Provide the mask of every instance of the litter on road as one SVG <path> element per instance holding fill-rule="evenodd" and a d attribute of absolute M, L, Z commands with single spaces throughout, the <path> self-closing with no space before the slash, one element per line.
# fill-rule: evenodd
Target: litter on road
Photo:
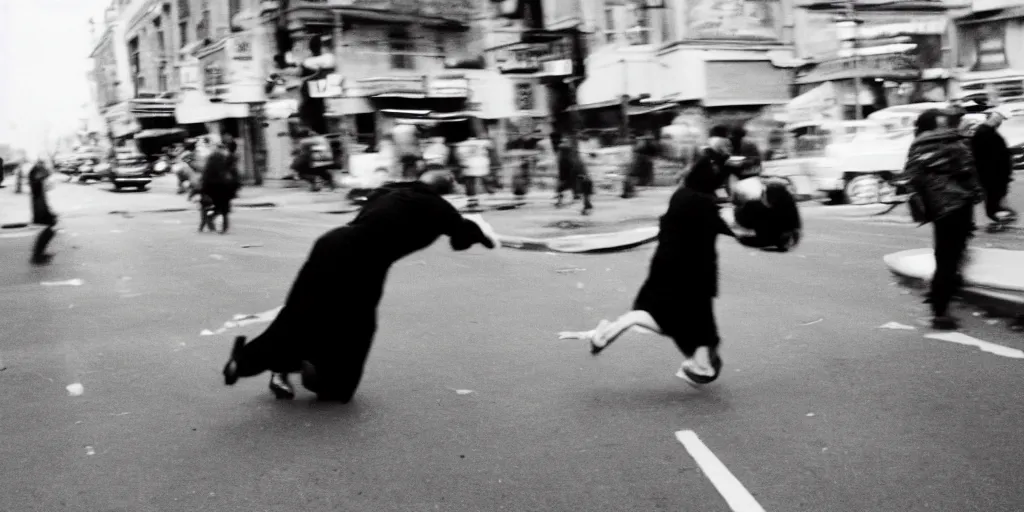
<path fill-rule="evenodd" d="M 41 282 L 41 286 L 80 286 L 84 284 L 84 280 L 76 278 L 68 280 L 60 281 L 45 281 Z"/>
<path fill-rule="evenodd" d="M 215 260 L 221 261 L 225 259 L 224 256 L 217 254 L 211 254 L 210 257 L 211 258 Z"/>
<path fill-rule="evenodd" d="M 86 455 L 90 456 L 95 455 L 96 452 L 92 446 L 87 446 L 85 447 L 86 451 Z"/>
<path fill-rule="evenodd" d="M 75 397 L 80 396 L 84 393 L 84 386 L 80 383 L 74 383 L 67 386 L 66 388 L 68 392 L 69 396 Z"/>
<path fill-rule="evenodd" d="M 474 393 L 474 391 L 473 390 L 463 389 L 459 389 L 455 390 L 458 395 L 466 395 Z"/>
<path fill-rule="evenodd" d="M 818 323 L 823 322 L 824 318 L 819 318 L 819 319 L 812 321 L 799 324 L 802 326 L 806 326 L 813 325 Z"/>

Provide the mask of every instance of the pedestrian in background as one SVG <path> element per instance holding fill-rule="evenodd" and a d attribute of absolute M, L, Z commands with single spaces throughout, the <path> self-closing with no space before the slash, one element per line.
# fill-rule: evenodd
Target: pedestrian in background
<path fill-rule="evenodd" d="M 976 127 L 970 141 L 972 152 L 980 183 L 985 193 L 985 208 L 986 214 L 992 222 L 988 229 L 994 230 L 1017 218 L 1017 213 L 1005 204 L 1013 172 L 1012 154 L 1005 140 L 998 130 L 1009 114 L 997 108 L 989 111 L 986 121 Z"/>
<path fill-rule="evenodd" d="M 556 208 L 561 208 L 563 204 L 563 193 L 570 190 L 574 201 L 582 197 L 583 203 L 582 215 L 589 215 L 593 208 L 590 197 L 593 193 L 593 183 L 588 174 L 585 164 L 579 154 L 575 141 L 571 137 L 560 140 L 557 145 L 558 149 L 557 162 L 559 177 L 558 187 L 556 191 Z M 560 135 L 553 136 L 560 139 Z"/>
<path fill-rule="evenodd" d="M 648 186 L 653 182 L 654 170 L 654 157 L 657 153 L 657 149 L 652 137 L 645 135 L 638 138 L 632 149 L 632 157 L 629 171 L 623 180 L 623 189 L 621 197 L 625 199 L 631 198 L 636 196 L 636 190 L 637 186 Z"/>
<path fill-rule="evenodd" d="M 468 199 L 467 207 L 471 212 L 480 210 L 478 195 L 481 187 L 489 194 L 495 193 L 488 180 L 491 173 L 491 159 L 488 149 L 489 141 L 473 136 L 459 145 L 459 154 L 462 166 L 462 173 Z"/>
<path fill-rule="evenodd" d="M 211 231 L 215 231 L 214 222 L 215 217 L 220 216 L 222 220 L 221 234 L 225 234 L 229 228 L 229 219 L 231 207 L 231 202 L 237 195 L 241 182 L 233 154 L 234 148 L 231 140 L 228 147 L 216 149 L 207 160 L 202 178 L 201 193 L 206 204 L 201 207 L 201 222 L 199 230 L 201 233 L 207 226 Z"/>
<path fill-rule="evenodd" d="M 904 174 L 916 196 L 910 203 L 915 220 L 924 223 L 932 223 L 934 227 L 934 254 L 936 269 L 932 279 L 928 300 L 933 313 L 932 326 L 937 329 L 952 330 L 958 328 L 958 321 L 947 312 L 952 298 L 963 281 L 961 272 L 969 242 L 974 230 L 974 207 L 982 201 L 983 191 L 979 183 L 971 153 L 957 129 L 939 125 L 944 115 L 941 110 L 931 109 L 921 114 L 917 120 L 915 138 L 910 148 Z"/>
<path fill-rule="evenodd" d="M 41 159 L 36 159 L 28 174 L 31 199 L 32 215 L 32 223 L 43 227 L 34 244 L 31 259 L 31 263 L 38 265 L 48 264 L 54 256 L 45 251 L 56 233 L 57 216 L 51 210 L 47 200 L 48 179 L 50 175 L 50 171 Z"/>

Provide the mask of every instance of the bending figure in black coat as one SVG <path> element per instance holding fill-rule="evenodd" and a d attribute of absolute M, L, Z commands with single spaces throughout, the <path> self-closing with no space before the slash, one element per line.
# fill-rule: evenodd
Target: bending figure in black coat
<path fill-rule="evenodd" d="M 648 276 L 637 295 L 632 310 L 611 323 L 603 319 L 597 329 L 585 332 L 560 332 L 560 339 L 588 339 L 593 354 L 597 355 L 628 329 L 638 327 L 672 338 L 685 357 L 676 376 L 694 385 L 710 383 L 719 375 L 722 363 L 717 351 L 720 341 L 714 315 L 713 304 L 718 291 L 718 260 L 716 244 L 718 234 L 736 237 L 720 215 L 715 192 L 723 183 L 727 175 L 722 168 L 730 152 L 728 139 L 713 136 L 684 180 L 684 185 L 673 194 L 667 212 L 661 217 L 657 248 L 651 262 Z"/>
<path fill-rule="evenodd" d="M 265 332 L 247 344 L 244 336 L 237 337 L 230 358 L 223 371 L 226 384 L 231 386 L 241 377 L 251 377 L 269 370 L 273 373 L 269 387 L 279 399 L 295 397 L 287 374 L 301 372 L 303 386 L 325 400 L 349 401 L 358 387 L 377 326 L 377 310 L 389 270 L 394 263 L 407 255 L 430 246 L 442 235 L 448 235 L 453 250 L 465 250 L 478 243 L 492 249 L 499 244 L 489 225 L 481 219 L 464 217 L 440 195 L 452 189 L 451 175 L 443 171 L 430 171 L 417 181 L 388 184 L 371 192 L 359 215 L 347 225 L 329 231 L 317 240 L 296 279 L 281 311 Z"/>

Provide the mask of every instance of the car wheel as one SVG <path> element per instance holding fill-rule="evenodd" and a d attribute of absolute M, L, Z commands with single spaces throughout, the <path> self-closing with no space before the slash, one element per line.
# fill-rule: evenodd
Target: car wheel
<path fill-rule="evenodd" d="M 881 184 L 881 180 L 878 176 L 870 174 L 856 176 L 848 181 L 844 189 L 844 193 L 847 203 L 853 205 L 864 205 L 878 203 L 880 199 Z"/>
<path fill-rule="evenodd" d="M 139 191 L 145 191 L 147 188 L 147 186 L 143 185 L 139 186 L 138 186 L 135 188 Z"/>

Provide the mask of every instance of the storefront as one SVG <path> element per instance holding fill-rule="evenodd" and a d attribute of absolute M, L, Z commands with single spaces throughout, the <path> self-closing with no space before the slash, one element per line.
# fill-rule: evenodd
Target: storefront
<path fill-rule="evenodd" d="M 258 184 L 266 173 L 267 158 L 264 137 L 264 79 L 253 35 L 248 32 L 240 32 L 199 50 L 183 61 L 180 68 L 181 84 L 181 98 L 174 111 L 175 118 L 193 134 L 207 132 L 217 140 L 225 133 L 232 134 L 238 144 L 238 153 L 241 157 L 239 169 L 244 179 L 254 179 Z"/>
<path fill-rule="evenodd" d="M 956 92 L 958 97 L 984 97 L 991 105 L 1016 101 L 1024 101 L 1024 7 L 1017 2 L 990 0 L 986 2 L 976 2 L 973 13 L 956 20 L 958 36 L 958 67 Z"/>

